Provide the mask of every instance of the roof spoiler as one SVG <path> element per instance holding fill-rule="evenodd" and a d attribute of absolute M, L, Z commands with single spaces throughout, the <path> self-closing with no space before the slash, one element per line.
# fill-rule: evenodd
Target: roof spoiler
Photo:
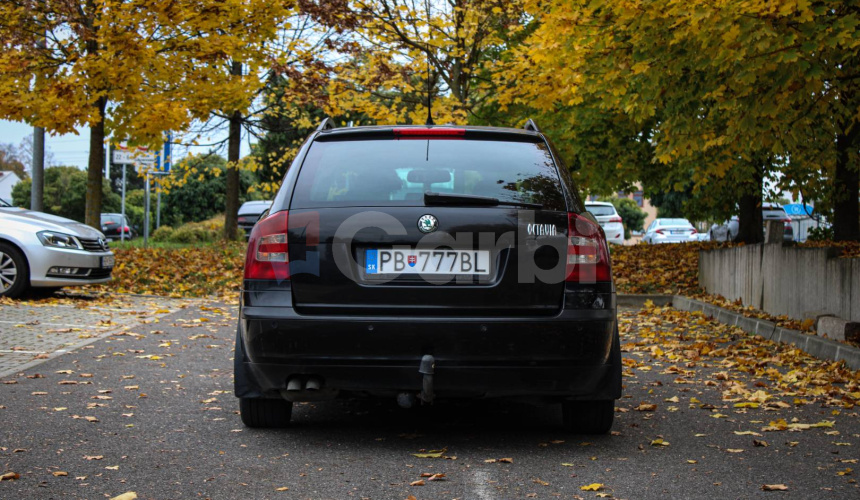
<path fill-rule="evenodd" d="M 335 128 L 333 120 L 329 117 L 325 117 L 319 125 L 316 130 L 319 131 L 317 132 Z"/>
<path fill-rule="evenodd" d="M 542 131 L 540 129 L 537 125 L 532 119 L 528 119 L 524 127 L 523 128 L 528 131 L 538 132 L 538 133 Z"/>

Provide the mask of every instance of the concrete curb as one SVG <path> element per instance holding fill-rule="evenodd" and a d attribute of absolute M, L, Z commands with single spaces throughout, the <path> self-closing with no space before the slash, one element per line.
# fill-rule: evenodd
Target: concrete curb
<path fill-rule="evenodd" d="M 619 306 L 643 306 L 646 300 L 651 300 L 656 305 L 671 305 L 677 309 L 689 312 L 700 311 L 722 323 L 736 326 L 749 333 L 775 341 L 793 345 L 819 359 L 838 361 L 844 360 L 847 366 L 855 370 L 860 370 L 860 349 L 842 343 L 778 326 L 772 322 L 766 320 L 746 317 L 742 315 L 714 305 L 683 296 L 619 294 L 616 299 Z"/>
<path fill-rule="evenodd" d="M 673 300 L 673 295 L 657 294 L 616 294 L 616 305 L 622 307 L 634 307 L 639 308 L 643 307 L 646 301 L 651 300 L 656 306 L 662 306 L 671 305 Z"/>

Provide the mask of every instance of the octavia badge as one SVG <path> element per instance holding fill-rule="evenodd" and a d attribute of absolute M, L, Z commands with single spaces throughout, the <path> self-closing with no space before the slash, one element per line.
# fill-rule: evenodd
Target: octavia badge
<path fill-rule="evenodd" d="M 417 224 L 420 231 L 424 233 L 430 233 L 435 231 L 438 227 L 438 222 L 437 218 L 432 215 L 427 214 L 420 217 Z"/>

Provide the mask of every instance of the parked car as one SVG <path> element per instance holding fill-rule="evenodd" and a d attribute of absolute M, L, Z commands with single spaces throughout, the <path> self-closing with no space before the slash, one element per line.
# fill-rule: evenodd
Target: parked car
<path fill-rule="evenodd" d="M 246 238 L 250 235 L 251 230 L 264 212 L 269 209 L 272 203 L 272 200 L 262 200 L 260 201 L 249 201 L 242 204 L 238 212 L 238 226 L 245 232 Z"/>
<path fill-rule="evenodd" d="M 612 243 L 620 245 L 624 243 L 624 228 L 622 219 L 613 204 L 606 202 L 585 202 L 585 209 L 594 216 L 604 230 L 608 243 Z"/>
<path fill-rule="evenodd" d="M 522 398 L 561 405 L 565 429 L 604 434 L 613 425 L 614 401 L 621 395 L 621 357 L 608 246 L 602 231 L 582 205 L 577 189 L 549 142 L 531 121 L 525 130 L 488 127 L 424 126 L 387 126 L 331 128 L 328 118 L 305 142 L 287 173 L 268 214 L 252 228 L 245 265 L 234 361 L 234 387 L 244 424 L 251 427 L 281 427 L 289 424 L 293 403 L 359 395 L 396 398 L 401 406 L 432 402 L 437 398 Z"/>
<path fill-rule="evenodd" d="M 40 212 L 11 207 L 7 202 L 0 205 L 0 296 L 17 297 L 24 293 L 31 287 L 53 288 L 109 282 L 114 264 L 114 255 L 110 250 L 105 235 L 95 229 L 72 220 Z"/>
<path fill-rule="evenodd" d="M 791 219 L 780 205 L 773 203 L 764 202 L 762 205 L 763 231 L 765 231 L 767 222 L 772 220 L 777 221 L 782 221 L 784 225 L 783 241 L 789 242 L 794 240 L 794 229 L 791 223 Z M 732 216 L 730 220 L 721 225 L 715 224 L 710 228 L 709 233 L 712 241 L 733 241 L 737 236 L 739 228 L 739 216 Z"/>
<path fill-rule="evenodd" d="M 649 244 L 672 243 L 691 242 L 698 241 L 697 231 L 691 223 L 687 219 L 673 218 L 658 218 L 653 221 L 646 230 L 643 240 Z"/>
<path fill-rule="evenodd" d="M 109 241 L 118 240 L 122 240 L 122 233 L 125 232 L 125 239 L 131 239 L 137 236 L 135 228 L 129 223 L 128 218 L 116 213 L 101 213 L 101 221 L 102 232 Z"/>

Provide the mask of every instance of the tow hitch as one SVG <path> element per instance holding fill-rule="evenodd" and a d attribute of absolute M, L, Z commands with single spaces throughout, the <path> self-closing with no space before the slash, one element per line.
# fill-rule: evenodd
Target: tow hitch
<path fill-rule="evenodd" d="M 432 403 L 435 397 L 434 391 L 433 378 L 435 367 L 435 358 L 431 355 L 424 355 L 421 360 L 419 367 L 419 373 L 423 374 L 422 392 L 417 397 L 427 404 Z"/>

